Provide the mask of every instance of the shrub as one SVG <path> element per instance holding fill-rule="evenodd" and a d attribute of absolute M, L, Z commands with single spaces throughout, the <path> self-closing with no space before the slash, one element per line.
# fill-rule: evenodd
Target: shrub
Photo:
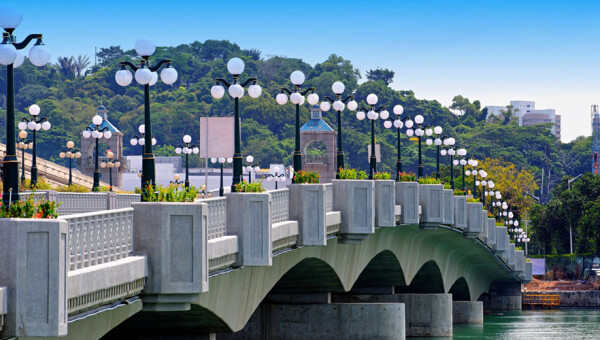
<path fill-rule="evenodd" d="M 142 193 L 143 201 L 150 202 L 193 202 L 198 196 L 200 190 L 192 186 L 188 188 L 182 188 L 178 185 L 171 184 L 165 187 L 161 185 L 154 187 L 151 185 L 147 185 Z"/>
<path fill-rule="evenodd" d="M 441 184 L 441 180 L 437 179 L 433 177 L 423 177 L 418 179 L 418 183 L 421 184 Z"/>
<path fill-rule="evenodd" d="M 316 171 L 307 171 L 301 170 L 294 173 L 294 183 L 300 184 L 307 183 L 315 184 L 320 183 L 320 174 Z"/>
<path fill-rule="evenodd" d="M 454 191 L 454 195 L 459 196 L 465 196 L 466 194 L 464 190 L 456 189 Z"/>
<path fill-rule="evenodd" d="M 77 184 L 73 184 L 69 186 L 59 186 L 55 188 L 56 191 L 61 192 L 90 192 L 91 190 L 90 188 Z"/>
<path fill-rule="evenodd" d="M 368 174 L 364 171 L 363 170 L 351 169 L 353 168 L 344 169 L 340 168 L 339 171 L 339 179 L 346 179 L 353 180 L 357 179 L 360 180 L 364 180 L 368 178 Z"/>
<path fill-rule="evenodd" d="M 45 177 L 41 176 L 42 177 L 38 177 L 38 179 L 37 183 L 35 187 L 31 187 L 31 181 L 30 179 L 26 179 L 20 183 L 20 191 L 35 190 L 51 190 L 52 186 L 48 183 L 46 181 Z"/>
<path fill-rule="evenodd" d="M 467 203 L 479 203 L 480 201 L 480 199 L 471 197 L 467 198 Z"/>
<path fill-rule="evenodd" d="M 391 174 L 387 172 L 375 172 L 373 178 L 374 176 L 374 180 L 390 180 L 391 178 Z"/>
<path fill-rule="evenodd" d="M 400 172 L 399 175 L 399 182 L 415 182 L 416 180 L 416 175 L 413 173 L 406 173 Z"/>
<path fill-rule="evenodd" d="M 444 189 L 452 189 L 450 184 L 448 183 L 444 183 Z"/>
<path fill-rule="evenodd" d="M 258 180 L 252 183 L 249 183 L 245 180 L 235 185 L 235 192 L 253 192 L 258 193 L 263 192 L 266 190 L 264 187 L 262 180 Z"/>
<path fill-rule="evenodd" d="M 0 210 L 0 218 L 57 218 L 58 214 L 56 210 L 60 204 L 54 201 L 40 200 L 36 203 L 34 200 L 34 195 L 32 192 L 28 198 L 13 202 L 8 207 L 4 206 Z"/>

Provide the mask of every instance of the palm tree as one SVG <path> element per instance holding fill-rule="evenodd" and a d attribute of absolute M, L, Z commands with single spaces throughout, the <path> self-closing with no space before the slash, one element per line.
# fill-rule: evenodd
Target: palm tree
<path fill-rule="evenodd" d="M 57 59 L 58 63 L 59 71 L 68 78 L 69 78 L 75 75 L 75 72 L 74 57 L 70 56 L 72 57 L 58 57 Z"/>
<path fill-rule="evenodd" d="M 75 61 L 74 63 L 74 67 L 76 72 L 77 77 L 81 76 L 82 75 L 84 70 L 90 66 L 90 60 L 88 56 L 85 56 L 79 55 Z"/>

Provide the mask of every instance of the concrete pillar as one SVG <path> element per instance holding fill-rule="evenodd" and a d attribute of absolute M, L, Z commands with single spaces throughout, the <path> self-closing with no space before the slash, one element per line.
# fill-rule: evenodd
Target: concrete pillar
<path fill-rule="evenodd" d="M 244 329 L 236 333 L 217 334 L 217 340 L 230 339 L 255 339 L 272 340 L 285 339 L 338 340 L 352 339 L 356 340 L 387 339 L 405 339 L 405 309 L 403 303 L 369 303 L 363 304 L 343 303 L 339 304 L 280 305 L 263 305 L 256 310 Z"/>
<path fill-rule="evenodd" d="M 489 294 L 483 296 L 480 299 L 483 303 L 484 310 L 522 310 L 522 303 L 521 282 L 513 281 L 499 281 L 491 284 Z"/>
<path fill-rule="evenodd" d="M 452 301 L 452 316 L 454 324 L 483 324 L 483 302 L 479 301 Z"/>

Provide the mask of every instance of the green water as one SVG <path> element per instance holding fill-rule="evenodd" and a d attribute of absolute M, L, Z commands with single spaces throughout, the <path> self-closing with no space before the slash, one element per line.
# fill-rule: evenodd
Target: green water
<path fill-rule="evenodd" d="M 561 309 L 559 310 L 538 310 L 507 313 L 503 315 L 485 315 L 483 325 L 453 325 L 453 340 L 465 339 L 504 340 L 543 340 L 547 339 L 576 340 L 600 340 L 600 309 Z M 451 339 L 449 338 L 434 338 L 438 339 Z M 420 338 L 424 339 L 435 339 L 433 338 Z"/>

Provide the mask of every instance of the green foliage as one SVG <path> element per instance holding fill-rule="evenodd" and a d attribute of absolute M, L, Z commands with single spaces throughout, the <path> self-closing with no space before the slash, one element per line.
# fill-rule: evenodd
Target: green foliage
<path fill-rule="evenodd" d="M 250 183 L 243 181 L 235 185 L 235 192 L 247 192 L 258 193 L 263 192 L 266 190 L 264 187 L 262 180 L 258 180 L 254 182 Z"/>
<path fill-rule="evenodd" d="M 441 180 L 438 179 L 434 177 L 422 177 L 418 179 L 418 183 L 421 184 L 441 184 Z"/>
<path fill-rule="evenodd" d="M 301 170 L 294 173 L 294 177 L 293 179 L 295 184 L 308 183 L 314 184 L 316 183 L 320 183 L 320 176 L 319 172 L 315 171 L 307 171 Z"/>
<path fill-rule="evenodd" d="M 373 176 L 374 180 L 390 180 L 391 178 L 391 174 L 387 172 L 375 172 Z"/>
<path fill-rule="evenodd" d="M 368 178 L 368 174 L 363 170 L 356 170 L 358 169 L 348 168 L 344 169 L 340 168 L 338 172 L 339 172 L 339 179 L 360 180 L 365 180 Z"/>
<path fill-rule="evenodd" d="M 416 180 L 416 175 L 413 173 L 399 173 L 399 182 L 415 182 Z"/>
<path fill-rule="evenodd" d="M 69 186 L 59 186 L 53 189 L 57 191 L 58 192 L 91 192 L 90 188 L 77 184 L 73 184 Z"/>
<path fill-rule="evenodd" d="M 48 183 L 46 181 L 45 177 L 41 176 L 40 176 L 35 187 L 31 187 L 31 183 L 30 179 L 26 179 L 20 183 L 20 191 L 35 190 L 51 190 L 52 186 Z"/>
<path fill-rule="evenodd" d="M 443 183 L 444 187 L 444 189 L 452 189 L 451 185 L 448 183 Z"/>
<path fill-rule="evenodd" d="M 0 218 L 57 218 L 58 214 L 56 210 L 60 204 L 54 201 L 42 200 L 34 201 L 34 193 L 30 193 L 29 197 L 11 203 L 8 207 L 4 206 L 0 209 Z"/>
<path fill-rule="evenodd" d="M 374 70 L 370 70 L 366 72 L 366 76 L 369 81 L 382 81 L 386 86 L 393 82 L 393 79 L 396 73 L 392 70 L 378 68 Z"/>
<path fill-rule="evenodd" d="M 479 203 L 481 202 L 479 198 L 468 197 L 466 200 L 467 203 Z"/>
<path fill-rule="evenodd" d="M 466 194 L 467 193 L 463 190 L 457 189 L 455 189 L 453 194 L 456 196 L 465 196 Z"/>
<path fill-rule="evenodd" d="M 142 193 L 143 201 L 148 202 L 193 202 L 198 196 L 201 190 L 192 186 L 188 188 L 183 188 L 179 185 L 169 184 L 171 185 L 165 186 L 159 185 L 155 187 L 151 185 L 146 186 L 144 191 Z"/>

